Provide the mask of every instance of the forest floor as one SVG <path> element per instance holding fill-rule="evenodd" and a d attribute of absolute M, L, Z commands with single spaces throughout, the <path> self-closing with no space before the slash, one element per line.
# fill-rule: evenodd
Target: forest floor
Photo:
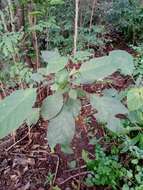
<path fill-rule="evenodd" d="M 48 123 L 40 120 L 38 123 L 29 130 L 27 126 L 24 126 L 17 130 L 16 136 L 9 136 L 1 140 L 0 141 L 0 190 L 48 190 L 49 188 L 47 177 L 50 173 L 55 174 L 53 178 L 53 183 L 63 190 L 108 190 L 111 188 L 103 187 L 94 187 L 90 188 L 86 186 L 83 182 L 84 179 L 88 174 L 86 167 L 82 159 L 81 153 L 83 149 L 88 151 L 94 160 L 94 146 L 90 144 L 89 139 L 89 135 L 92 131 L 92 135 L 98 138 L 104 137 L 105 133 L 104 129 L 98 125 L 95 118 L 91 114 L 91 123 L 87 125 L 84 122 L 84 116 L 89 115 L 90 111 L 90 106 L 85 106 L 87 101 L 83 102 L 83 107 L 80 115 L 77 121 L 76 129 L 76 133 L 71 145 L 73 152 L 70 154 L 66 154 L 62 152 L 60 146 L 57 146 L 54 153 L 51 153 L 46 139 L 46 135 Z M 112 81 L 112 85 L 116 89 L 119 91 L 128 87 L 132 82 L 131 78 L 122 76 L 118 72 L 109 77 Z M 100 84 L 94 85 L 88 85 L 84 87 L 86 91 L 94 93 L 95 92 L 100 92 L 106 88 L 110 88 L 111 86 Z M 117 44 L 113 47 L 108 47 L 104 50 L 108 53 L 112 49 L 120 49 L 128 51 L 130 53 L 134 54 L 134 51 L 130 48 L 122 41 L 117 46 Z M 74 163 L 75 160 L 75 165 L 73 169 L 69 163 Z M 96 51 L 95 56 L 97 56 L 101 53 L 97 52 Z M 106 144 L 103 146 L 111 146 Z"/>

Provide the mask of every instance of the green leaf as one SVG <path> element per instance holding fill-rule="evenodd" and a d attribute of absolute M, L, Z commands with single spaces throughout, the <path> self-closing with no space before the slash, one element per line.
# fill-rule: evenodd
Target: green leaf
<path fill-rule="evenodd" d="M 80 75 L 79 76 L 75 81 L 75 83 L 80 84 L 86 84 L 95 82 L 97 80 L 101 80 L 110 75 L 114 72 L 116 71 L 115 67 L 114 67 L 111 65 L 109 60 L 107 56 L 103 56 L 105 57 L 95 58 L 90 60 L 90 61 L 83 63 L 80 69 L 79 70 Z"/>
<path fill-rule="evenodd" d="M 36 100 L 36 90 L 34 89 L 28 89 L 24 90 L 18 90 L 13 93 L 9 96 L 4 99 L 4 100 L 0 102 L 0 138 L 1 138 L 9 134 L 15 130 L 22 125 L 29 115 L 29 114 L 31 111 L 32 107 L 34 104 Z"/>
<path fill-rule="evenodd" d="M 81 109 L 81 103 L 77 98 L 76 100 L 69 98 L 65 105 L 65 109 L 72 114 L 75 119 L 79 114 Z"/>
<path fill-rule="evenodd" d="M 82 159 L 87 163 L 90 161 L 88 152 L 87 151 L 83 149 L 82 152 Z"/>
<path fill-rule="evenodd" d="M 60 55 L 58 51 L 59 50 L 52 51 L 44 50 L 46 51 L 41 51 L 42 56 L 42 60 L 43 58 L 44 62 L 47 62 L 51 60 L 55 57 L 57 58 L 61 56 Z"/>
<path fill-rule="evenodd" d="M 60 70 L 60 71 L 56 73 L 55 78 L 55 82 L 58 84 L 63 84 L 68 82 L 68 71 L 65 69 L 64 69 Z"/>
<path fill-rule="evenodd" d="M 124 184 L 122 188 L 122 190 L 130 190 L 129 186 L 126 184 Z"/>
<path fill-rule="evenodd" d="M 139 110 L 132 111 L 130 112 L 128 117 L 132 123 L 137 123 L 142 125 L 143 123 L 143 111 L 139 109 Z"/>
<path fill-rule="evenodd" d="M 114 63 L 112 64 L 116 65 L 116 67 L 120 69 L 122 74 L 127 75 L 132 75 L 134 68 L 133 58 L 132 55 L 125 51 L 121 50 L 113 50 L 115 51 L 111 51 L 109 55 L 109 56 L 111 63 Z"/>
<path fill-rule="evenodd" d="M 129 91 L 127 95 L 127 104 L 130 111 L 132 111 L 140 109 L 143 105 L 143 88 L 134 88 L 130 90 Z"/>
<path fill-rule="evenodd" d="M 64 68 L 68 62 L 68 58 L 66 57 L 54 57 L 48 61 L 47 70 L 47 71 L 49 74 L 52 73 L 56 73 Z"/>
<path fill-rule="evenodd" d="M 84 90 L 80 89 L 76 89 L 77 93 L 77 97 L 81 98 L 86 97 L 86 92 Z"/>
<path fill-rule="evenodd" d="M 121 123 L 120 119 L 113 116 L 114 117 L 110 117 L 107 122 L 107 128 L 113 132 L 117 134 L 125 133 L 126 132 Z"/>
<path fill-rule="evenodd" d="M 62 189 L 57 186 L 55 186 L 51 188 L 53 189 L 51 190 L 60 190 Z"/>
<path fill-rule="evenodd" d="M 48 141 L 49 144 L 51 148 L 54 148 L 56 144 L 69 144 L 71 141 L 74 135 L 75 131 L 75 121 L 71 113 L 69 112 L 67 112 L 67 110 L 63 108 L 63 109 L 58 116 L 53 119 L 49 122 L 47 135 Z"/>
<path fill-rule="evenodd" d="M 133 59 L 131 55 L 125 51 L 120 50 L 116 50 L 111 52 L 110 52 L 109 56 L 105 56 L 98 58 L 94 58 L 87 62 L 83 63 L 80 69 L 79 70 L 80 75 L 78 75 L 74 82 L 77 84 L 86 84 L 95 82 L 97 80 L 102 80 L 120 69 L 123 74 L 130 74 L 130 76 L 133 72 L 134 67 L 133 63 Z"/>
<path fill-rule="evenodd" d="M 41 109 L 41 114 L 43 118 L 43 119 L 48 120 L 49 120 L 55 117 L 61 110 L 63 106 L 63 97 L 61 93 L 56 93 L 54 94 L 49 96 L 43 101 Z"/>
<path fill-rule="evenodd" d="M 43 76 L 49 75 L 48 74 L 48 73 L 46 68 L 39 68 L 37 71 L 37 73 Z"/>
<path fill-rule="evenodd" d="M 118 100 L 114 98 L 110 97 L 106 97 L 106 96 L 101 97 L 96 95 L 91 95 L 90 100 L 91 104 L 98 112 L 99 113 L 95 114 L 96 118 L 101 122 L 107 123 L 107 127 L 112 131 L 116 133 L 118 133 L 124 131 L 124 130 L 121 125 L 120 121 L 121 120 L 117 118 L 116 115 L 121 114 L 127 114 L 128 112 L 127 108 Z"/>
<path fill-rule="evenodd" d="M 69 93 L 69 97 L 72 99 L 76 100 L 77 98 L 77 90 L 73 89 L 70 89 Z"/>
<path fill-rule="evenodd" d="M 32 80 L 35 82 L 39 83 L 43 81 L 44 79 L 44 78 L 41 74 L 37 73 L 33 73 L 31 77 L 31 81 Z"/>
<path fill-rule="evenodd" d="M 114 97 L 118 98 L 119 94 L 118 96 L 118 91 L 115 89 L 109 88 L 111 89 L 107 89 L 103 90 L 103 92 L 105 96 Z"/>
<path fill-rule="evenodd" d="M 63 145 L 61 145 L 61 151 L 65 154 L 73 154 L 74 153 L 72 149 L 69 145 L 65 144 Z"/>
<path fill-rule="evenodd" d="M 27 126 L 35 125 L 38 121 L 40 117 L 40 109 L 38 108 L 33 108 L 30 113 L 26 121 L 26 123 L 29 125 Z"/>
<path fill-rule="evenodd" d="M 63 4 L 65 2 L 62 0 L 51 0 L 50 3 L 52 5 L 56 5 Z"/>
<path fill-rule="evenodd" d="M 137 165 L 139 161 L 138 159 L 134 159 L 130 161 L 132 162 L 131 163 L 135 165 Z"/>
<path fill-rule="evenodd" d="M 88 60 L 91 56 L 92 54 L 88 51 L 77 51 L 73 58 L 72 59 L 73 62 L 77 62 L 80 61 L 80 62 Z"/>

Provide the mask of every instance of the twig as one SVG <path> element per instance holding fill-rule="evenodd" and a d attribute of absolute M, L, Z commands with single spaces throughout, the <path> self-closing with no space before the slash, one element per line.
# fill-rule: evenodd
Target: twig
<path fill-rule="evenodd" d="M 57 163 L 54 177 L 52 184 L 54 185 L 55 183 L 58 171 L 60 159 L 59 160 L 59 156 L 54 154 L 55 155 L 51 155 L 57 158 Z"/>
<path fill-rule="evenodd" d="M 8 151 L 12 148 L 17 144 L 27 137 L 29 135 L 29 131 L 26 135 L 19 140 L 17 141 L 8 148 L 4 151 Z"/>
<path fill-rule="evenodd" d="M 17 144 L 27 137 L 28 135 L 29 137 L 29 129 L 27 133 L 27 134 L 19 140 L 17 141 L 4 151 L 8 151 L 12 148 Z"/>
<path fill-rule="evenodd" d="M 79 167 L 75 168 L 63 171 L 67 173 L 68 172 L 79 170 L 79 168 Z M 80 169 L 83 169 L 87 167 L 88 166 L 85 165 L 81 166 Z"/>
<path fill-rule="evenodd" d="M 76 174 L 72 176 L 71 176 L 59 184 L 60 185 L 62 185 L 72 179 L 78 177 L 82 175 L 86 175 L 92 173 L 88 171 L 84 171 L 86 172 L 83 172 Z"/>

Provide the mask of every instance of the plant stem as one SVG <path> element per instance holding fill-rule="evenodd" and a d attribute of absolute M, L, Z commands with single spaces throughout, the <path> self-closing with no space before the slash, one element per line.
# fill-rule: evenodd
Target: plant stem
<path fill-rule="evenodd" d="M 77 45 L 78 31 L 78 22 L 79 8 L 79 0 L 75 0 L 75 22 L 74 35 L 74 46 L 73 53 L 75 56 L 77 49 Z"/>

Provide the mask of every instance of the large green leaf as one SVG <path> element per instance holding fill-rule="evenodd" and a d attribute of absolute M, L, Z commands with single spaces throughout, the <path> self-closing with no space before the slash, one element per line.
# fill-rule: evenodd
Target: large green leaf
<path fill-rule="evenodd" d="M 112 131 L 118 133 L 120 130 L 120 132 L 124 130 L 121 126 L 120 119 L 116 117 L 116 115 L 121 114 L 127 114 L 128 112 L 127 108 L 118 100 L 114 98 L 110 97 L 105 97 L 107 96 L 100 97 L 96 95 L 91 95 L 90 99 L 91 103 L 91 104 L 98 112 L 99 113 L 95 114 L 96 118 L 101 122 L 107 123 L 107 127 Z"/>
<path fill-rule="evenodd" d="M 32 107 L 34 104 L 36 100 L 36 90 L 34 89 L 28 89 L 26 90 L 18 90 L 13 93 L 9 96 L 4 99 L 4 100 L 0 102 L 0 138 L 1 138 L 7 135 L 15 130 L 21 125 L 22 125 L 29 115 L 29 114 L 31 111 Z"/>
<path fill-rule="evenodd" d="M 40 109 L 38 108 L 32 108 L 30 113 L 28 117 L 27 118 L 26 122 L 28 126 L 35 125 L 38 121 L 40 117 Z"/>
<path fill-rule="evenodd" d="M 129 91 L 127 95 L 127 104 L 130 111 L 132 111 L 140 109 L 142 106 L 143 108 L 143 87 L 141 88 L 134 88 L 130 90 Z"/>
<path fill-rule="evenodd" d="M 48 96 L 43 102 L 41 109 L 41 114 L 43 118 L 43 119 L 48 120 L 49 120 L 55 117 L 61 110 L 63 106 L 63 97 L 61 93 L 55 93 L 55 94 Z"/>
<path fill-rule="evenodd" d="M 112 74 L 116 71 L 119 70 L 124 74 L 132 74 L 134 69 L 133 60 L 132 56 L 128 53 L 124 51 L 120 50 L 115 50 L 111 52 L 110 52 L 109 56 L 105 56 L 98 58 L 94 58 L 87 62 L 83 63 L 80 69 L 79 70 L 80 76 L 79 74 L 75 81 L 76 84 L 85 84 L 92 83 L 97 80 L 101 80 L 107 77 Z"/>
<path fill-rule="evenodd" d="M 63 109 L 58 116 L 53 119 L 49 122 L 47 135 L 48 141 L 49 144 L 51 148 L 54 148 L 56 144 L 60 144 L 64 145 L 65 144 L 69 144 L 71 141 L 74 135 L 75 131 L 75 121 L 71 113 L 67 111 L 67 110 L 63 108 Z"/>
<path fill-rule="evenodd" d="M 41 51 L 42 57 L 44 61 L 48 63 L 47 68 L 47 74 L 54 73 L 56 73 L 64 68 L 68 61 L 68 58 L 63 56 L 60 56 L 59 52 L 58 51 L 58 50 L 53 51 L 49 51 L 45 50 L 47 51 Z"/>
<path fill-rule="evenodd" d="M 80 75 L 79 76 L 75 81 L 75 83 L 79 84 L 82 83 L 80 84 L 85 84 L 92 83 L 97 80 L 100 80 L 108 76 L 117 70 L 111 65 L 109 60 L 107 56 L 103 56 L 105 57 L 96 58 L 92 59 L 88 62 L 83 63 L 80 69 L 79 70 Z"/>
<path fill-rule="evenodd" d="M 107 128 L 113 132 L 117 134 L 120 134 L 125 132 L 125 129 L 123 127 L 121 122 L 119 118 L 114 117 L 110 117 L 108 121 L 107 122 Z"/>
<path fill-rule="evenodd" d="M 64 84 L 68 82 L 68 71 L 66 69 L 62 69 L 62 70 L 56 73 L 55 78 L 55 83 L 63 85 L 61 84 Z"/>
<path fill-rule="evenodd" d="M 72 57 L 72 61 L 75 63 L 80 62 L 78 61 L 82 62 L 87 60 L 92 56 L 91 52 L 87 51 L 77 51 L 75 55 Z"/>
<path fill-rule="evenodd" d="M 81 109 L 81 104 L 80 100 L 76 99 L 76 100 L 71 98 L 70 97 L 65 105 L 65 109 L 72 114 L 75 119 L 79 114 Z"/>
<path fill-rule="evenodd" d="M 111 63 L 113 63 L 114 64 L 116 68 L 120 69 L 122 74 L 128 75 L 132 75 L 134 68 L 133 58 L 132 55 L 125 51 L 121 50 L 113 50 L 115 51 L 111 51 L 109 55 L 109 56 Z"/>
<path fill-rule="evenodd" d="M 47 71 L 49 74 L 52 73 L 56 73 L 64 68 L 68 61 L 68 58 L 66 57 L 54 57 L 48 61 L 47 70 Z"/>

